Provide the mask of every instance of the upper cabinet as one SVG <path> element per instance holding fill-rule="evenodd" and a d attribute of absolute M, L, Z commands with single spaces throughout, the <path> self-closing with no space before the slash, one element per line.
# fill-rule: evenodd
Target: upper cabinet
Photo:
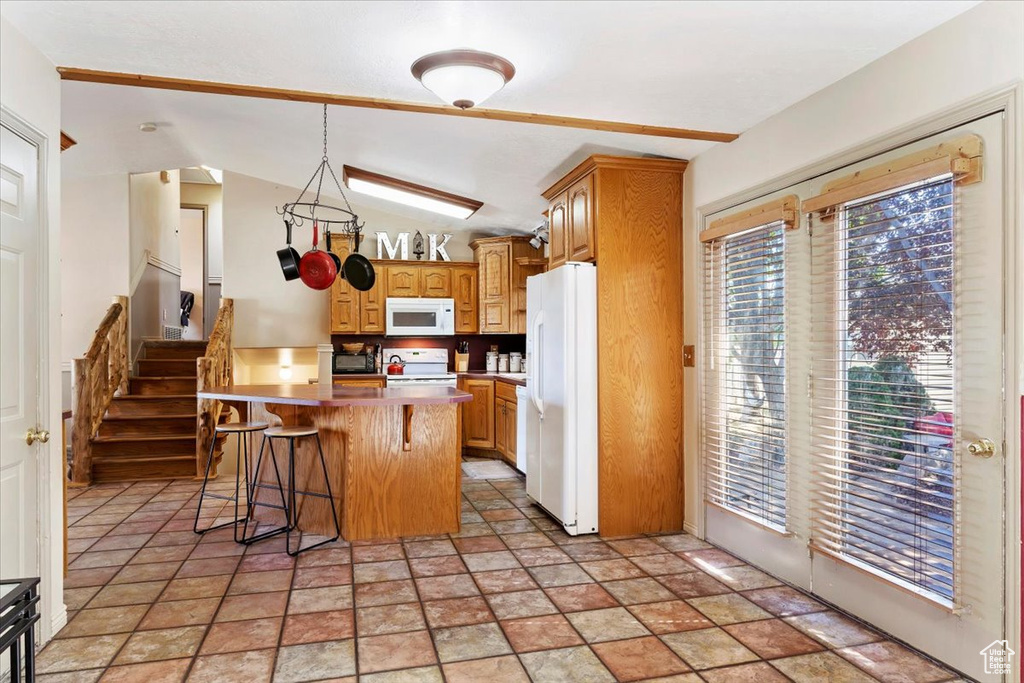
<path fill-rule="evenodd" d="M 526 334 L 525 290 L 527 277 L 544 271 L 546 263 L 542 253 L 529 244 L 530 236 L 508 236 L 481 239 L 472 243 L 478 263 L 479 319 L 479 332 L 486 334 Z"/>
<path fill-rule="evenodd" d="M 456 320 L 456 334 L 472 334 L 478 331 L 478 307 L 477 264 L 470 262 L 381 261 L 373 260 L 376 276 L 375 287 L 363 292 L 357 291 L 340 277 L 332 284 L 330 302 L 330 333 L 335 334 L 384 334 L 386 330 L 386 297 L 414 297 L 455 298 Z M 348 246 L 340 239 L 333 244 L 333 250 L 343 261 L 348 253 Z"/>
<path fill-rule="evenodd" d="M 452 291 L 455 302 L 455 331 L 459 334 L 476 334 L 479 328 L 478 287 L 478 267 L 475 265 L 452 268 Z"/>
<path fill-rule="evenodd" d="M 590 261 L 595 259 L 597 255 L 597 247 L 593 215 L 594 211 L 594 173 L 589 173 L 571 186 L 567 191 L 568 203 L 568 225 L 565 239 L 567 255 L 565 260 L 574 261 Z"/>
<path fill-rule="evenodd" d="M 567 187 L 562 182 L 557 192 L 545 195 L 549 201 L 548 215 L 549 219 L 549 267 L 553 268 L 567 261 L 592 261 L 596 259 L 597 245 L 594 214 L 595 172 L 589 172 L 578 178 Z"/>
<path fill-rule="evenodd" d="M 550 199 L 548 212 L 549 222 L 549 267 L 554 268 L 566 261 L 567 247 L 566 243 L 568 223 L 568 193 L 564 191 Z"/>
<path fill-rule="evenodd" d="M 345 334 L 356 333 L 360 332 L 359 307 L 359 293 L 343 278 L 337 277 L 330 288 L 330 330 L 332 334 Z M 332 242 L 332 250 L 343 262 L 350 252 L 350 240 L 337 238 Z"/>

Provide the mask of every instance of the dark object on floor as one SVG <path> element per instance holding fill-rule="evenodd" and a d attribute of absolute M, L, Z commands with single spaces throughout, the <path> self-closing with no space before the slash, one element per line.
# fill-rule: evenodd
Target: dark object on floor
<path fill-rule="evenodd" d="M 10 680 L 14 683 L 21 683 L 22 653 L 24 657 L 25 682 L 31 683 L 35 682 L 35 658 L 34 625 L 40 618 L 36 608 L 39 599 L 37 590 L 40 578 L 26 578 L 0 581 L 0 652 L 10 649 Z"/>
<path fill-rule="evenodd" d="M 195 301 L 195 296 L 192 292 L 184 291 L 180 291 L 180 302 L 181 314 L 180 319 L 182 327 L 188 327 L 189 323 L 189 317 Z"/>

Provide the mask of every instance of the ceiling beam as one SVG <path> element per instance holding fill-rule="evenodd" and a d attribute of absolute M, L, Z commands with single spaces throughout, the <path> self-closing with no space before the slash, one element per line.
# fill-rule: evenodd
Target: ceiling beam
<path fill-rule="evenodd" d="M 424 104 L 391 100 L 257 86 L 104 71 L 58 66 L 57 71 L 64 80 L 245 97 L 325 104 L 343 106 L 525 123 L 637 135 L 718 142 L 732 142 L 739 134 L 695 130 L 512 111 L 478 108 L 462 109 L 445 105 Z"/>

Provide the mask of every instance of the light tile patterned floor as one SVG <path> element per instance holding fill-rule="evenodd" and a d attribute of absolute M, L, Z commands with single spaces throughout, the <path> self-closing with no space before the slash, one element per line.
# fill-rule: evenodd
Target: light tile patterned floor
<path fill-rule="evenodd" d="M 343 542 L 308 552 L 295 561 L 283 552 L 283 538 L 271 539 L 246 548 L 231 541 L 229 529 L 196 536 L 191 530 L 199 486 L 193 482 L 150 482 L 98 486 L 69 493 L 71 569 L 65 594 L 71 621 L 39 655 L 40 683 L 235 681 L 244 683 L 322 681 L 493 683 L 530 680 L 544 683 L 658 680 L 682 683 L 749 681 L 947 681 L 955 675 L 718 549 L 685 534 L 613 539 L 567 536 L 526 498 L 522 478 L 487 480 L 463 479 L 463 528 L 458 535 L 348 545 Z"/>

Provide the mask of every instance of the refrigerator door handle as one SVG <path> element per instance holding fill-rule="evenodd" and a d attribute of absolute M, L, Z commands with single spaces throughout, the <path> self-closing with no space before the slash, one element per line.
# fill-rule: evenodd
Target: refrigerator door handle
<path fill-rule="evenodd" d="M 543 419 L 544 406 L 539 391 L 539 379 L 542 373 L 541 333 L 543 326 L 543 310 L 535 318 L 533 324 L 533 331 L 532 336 L 534 353 L 529 366 L 531 373 L 531 381 L 529 383 L 531 390 L 531 398 L 539 414 L 540 419 Z"/>

